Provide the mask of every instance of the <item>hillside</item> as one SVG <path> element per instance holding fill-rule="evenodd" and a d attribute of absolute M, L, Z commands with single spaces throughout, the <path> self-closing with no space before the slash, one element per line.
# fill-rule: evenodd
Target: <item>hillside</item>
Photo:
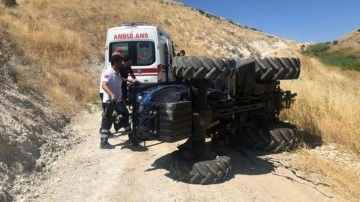
<path fill-rule="evenodd" d="M 0 81 L 1 85 L 0 110 L 1 116 L 0 123 L 0 199 L 9 199 L 17 192 L 11 188 L 21 185 L 22 180 L 26 180 L 28 175 L 42 171 L 43 167 L 54 162 L 58 155 L 65 152 L 81 141 L 64 128 L 75 114 L 98 100 L 98 78 L 103 64 L 106 29 L 124 22 L 145 21 L 149 24 L 160 26 L 172 36 L 177 51 L 184 49 L 188 55 L 242 59 L 261 55 L 295 57 L 300 57 L 302 62 L 302 72 L 299 81 L 284 82 L 285 86 L 300 95 L 291 113 L 282 115 L 296 124 L 308 139 L 317 139 L 317 143 L 336 142 L 357 153 L 360 151 L 359 135 L 360 106 L 357 106 L 360 88 L 357 84 L 360 80 L 360 74 L 340 71 L 328 68 L 314 59 L 299 55 L 300 44 L 289 39 L 284 39 L 236 24 L 224 19 L 211 16 L 170 0 L 153 0 L 105 1 L 42 0 L 38 1 L 26 0 L 18 0 L 18 7 L 6 8 L 0 3 Z M 340 43 L 349 44 L 345 38 Z"/>
<path fill-rule="evenodd" d="M 360 29 L 357 29 L 343 36 L 337 40 L 336 39 L 336 43 L 332 43 L 329 50 L 330 53 L 339 53 L 347 55 L 351 55 L 355 57 L 356 57 L 360 64 Z"/>
<path fill-rule="evenodd" d="M 359 51 L 360 49 L 360 29 L 357 29 L 341 37 L 336 41 L 338 41 L 337 45 L 347 50 L 351 50 L 353 49 L 357 51 Z"/>
<path fill-rule="evenodd" d="M 304 44 L 302 47 L 304 54 L 308 56 L 314 56 L 318 58 L 325 64 L 332 66 L 336 66 L 343 69 L 351 70 L 360 71 L 360 50 L 359 46 L 360 42 L 360 29 L 358 29 L 349 33 L 342 37 L 337 40 L 330 42 L 316 44 L 312 44 L 305 46 Z"/>

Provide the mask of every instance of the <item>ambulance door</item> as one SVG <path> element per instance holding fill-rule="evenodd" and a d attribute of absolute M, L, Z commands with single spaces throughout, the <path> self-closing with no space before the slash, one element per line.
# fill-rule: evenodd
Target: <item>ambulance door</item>
<path fill-rule="evenodd" d="M 172 41 L 168 38 L 166 39 L 168 50 L 168 73 L 169 81 L 173 81 L 175 80 L 174 75 L 172 64 L 174 55 L 175 53 L 173 48 Z"/>
<path fill-rule="evenodd" d="M 159 37 L 160 47 L 160 67 L 161 71 L 162 79 L 163 82 L 167 82 L 171 81 L 171 76 L 169 73 L 170 61 L 169 48 L 167 42 L 167 40 L 163 37 Z"/>
<path fill-rule="evenodd" d="M 156 58 L 156 52 L 155 43 L 152 41 L 134 41 L 132 45 L 133 49 L 132 56 L 132 60 L 133 68 L 135 75 L 138 79 L 140 82 L 151 83 L 156 83 L 161 82 L 160 70 L 157 65 Z"/>

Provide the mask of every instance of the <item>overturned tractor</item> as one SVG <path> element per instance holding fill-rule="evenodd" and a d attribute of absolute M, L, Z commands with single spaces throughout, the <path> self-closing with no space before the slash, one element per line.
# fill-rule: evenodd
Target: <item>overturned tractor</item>
<path fill-rule="evenodd" d="M 211 58 L 189 57 L 175 57 L 172 65 L 177 81 L 153 84 L 136 84 L 131 87 L 132 119 L 132 129 L 129 135 L 138 141 L 155 140 L 166 142 L 172 142 L 187 139 L 185 143 L 179 146 L 177 151 L 172 152 L 170 168 L 170 173 L 175 179 L 186 182 L 198 184 L 205 184 L 221 182 L 230 175 L 232 166 L 231 159 L 226 156 L 218 156 L 212 148 L 228 146 L 271 152 L 277 152 L 289 150 L 297 147 L 300 140 L 296 127 L 292 124 L 281 121 L 279 117 L 280 111 L 285 108 L 289 108 L 296 94 L 281 89 L 280 80 L 298 79 L 300 72 L 300 61 L 296 58 L 254 58 L 238 62 L 227 58 Z M 209 145 L 207 138 L 211 140 Z"/>

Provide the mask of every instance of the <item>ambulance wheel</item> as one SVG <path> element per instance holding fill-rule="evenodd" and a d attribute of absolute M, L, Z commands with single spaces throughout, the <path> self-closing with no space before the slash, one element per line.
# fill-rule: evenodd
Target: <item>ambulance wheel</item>
<path fill-rule="evenodd" d="M 235 62 L 233 59 L 223 58 L 211 58 L 187 56 L 183 56 L 179 57 L 175 57 L 173 61 L 173 65 L 174 71 L 176 76 L 188 79 L 207 79 L 211 80 L 220 79 L 227 79 L 234 75 L 235 71 Z"/>

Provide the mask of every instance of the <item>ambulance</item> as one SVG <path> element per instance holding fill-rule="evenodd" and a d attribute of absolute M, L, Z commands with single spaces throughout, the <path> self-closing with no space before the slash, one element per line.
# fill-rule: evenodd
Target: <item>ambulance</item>
<path fill-rule="evenodd" d="M 129 55 L 132 60 L 132 68 L 137 80 L 141 83 L 157 83 L 174 81 L 174 72 L 171 64 L 175 53 L 172 41 L 167 33 L 158 27 L 149 25 L 143 22 L 134 22 L 132 23 L 126 23 L 119 26 L 110 28 L 107 30 L 107 34 L 105 48 L 105 67 L 109 67 L 110 63 L 110 59 L 113 52 L 118 52 L 122 55 Z"/>

